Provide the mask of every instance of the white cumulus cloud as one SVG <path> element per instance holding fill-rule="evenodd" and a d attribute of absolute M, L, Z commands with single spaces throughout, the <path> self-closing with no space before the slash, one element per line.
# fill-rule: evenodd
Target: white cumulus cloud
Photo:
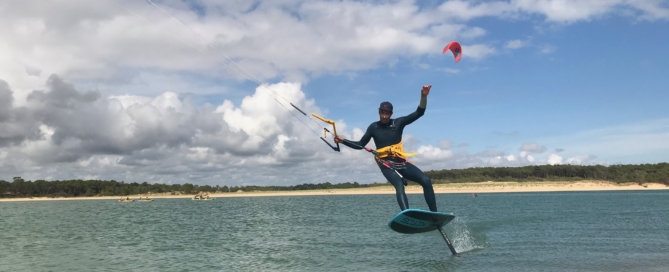
<path fill-rule="evenodd" d="M 552 153 L 548 156 L 547 161 L 547 163 L 551 165 L 561 164 L 562 162 L 562 157 L 556 154 Z"/>

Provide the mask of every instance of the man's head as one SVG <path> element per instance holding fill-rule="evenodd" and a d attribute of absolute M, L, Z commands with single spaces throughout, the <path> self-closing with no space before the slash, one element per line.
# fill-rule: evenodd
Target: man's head
<path fill-rule="evenodd" d="M 385 123 L 384 124 L 389 122 L 391 115 L 392 117 L 393 108 L 392 104 L 389 102 L 382 102 L 380 105 L 379 110 L 379 114 L 381 123 Z"/>

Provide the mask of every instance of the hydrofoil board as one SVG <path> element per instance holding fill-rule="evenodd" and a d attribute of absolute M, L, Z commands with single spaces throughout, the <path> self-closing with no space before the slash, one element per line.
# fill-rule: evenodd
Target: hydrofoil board
<path fill-rule="evenodd" d="M 439 212 L 435 212 L 418 209 L 406 209 L 392 218 L 388 224 L 389 227 L 393 230 L 400 233 L 411 234 L 427 232 L 435 230 L 442 227 L 456 217 L 451 213 Z"/>

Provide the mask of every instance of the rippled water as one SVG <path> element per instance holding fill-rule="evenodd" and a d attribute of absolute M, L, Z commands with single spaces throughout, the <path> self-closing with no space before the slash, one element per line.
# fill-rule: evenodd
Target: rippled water
<path fill-rule="evenodd" d="M 481 194 L 475 198 L 468 194 L 437 194 L 439 208 L 459 216 L 444 228 L 461 255 L 454 258 L 437 232 L 410 235 L 394 233 L 387 226 L 387 221 L 399 211 L 393 195 L 317 196 L 220 198 L 213 201 L 193 201 L 189 199 L 157 199 L 153 202 L 118 203 L 113 200 L 57 201 L 0 203 L 0 271 L 189 271 L 193 270 L 216 271 L 540 271 L 669 271 L 669 191 L 640 192 L 521 193 Z M 413 208 L 427 208 L 421 195 L 410 195 L 409 200 Z"/>

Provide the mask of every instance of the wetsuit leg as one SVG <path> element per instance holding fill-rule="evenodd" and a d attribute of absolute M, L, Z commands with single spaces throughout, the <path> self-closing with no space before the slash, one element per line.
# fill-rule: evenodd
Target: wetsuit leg
<path fill-rule="evenodd" d="M 401 174 L 407 179 L 416 182 L 423 187 L 424 197 L 430 210 L 436 212 L 437 210 L 436 199 L 431 180 L 424 172 L 411 163 L 407 163 L 404 168 L 397 171 Z"/>
<path fill-rule="evenodd" d="M 402 179 L 393 169 L 389 169 L 382 165 L 379 165 L 382 173 L 387 180 L 395 187 L 397 200 L 401 210 L 405 210 L 409 208 L 407 197 L 405 193 L 404 186 Z"/>

